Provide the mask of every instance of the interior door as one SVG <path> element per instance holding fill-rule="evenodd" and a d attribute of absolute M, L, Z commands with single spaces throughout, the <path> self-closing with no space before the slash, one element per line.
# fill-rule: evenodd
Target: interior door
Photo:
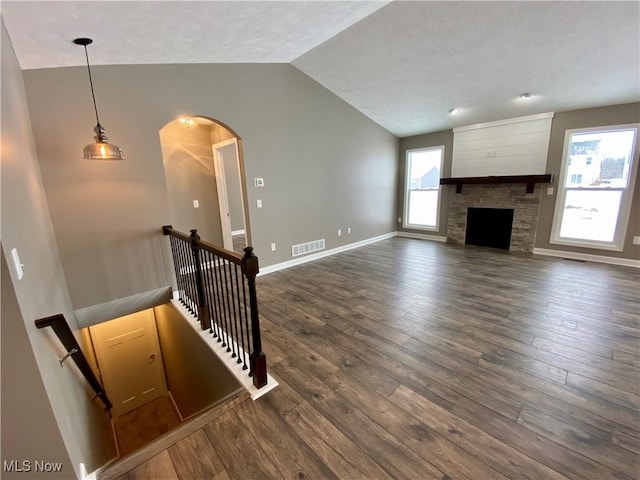
<path fill-rule="evenodd" d="M 168 394 L 153 310 L 149 309 L 94 326 L 89 327 L 96 353 L 98 364 L 107 394 L 113 404 L 112 415 L 118 417 L 150 401 Z"/>
<path fill-rule="evenodd" d="M 225 142 L 213 146 L 214 167 L 221 222 L 223 242 L 224 249 L 231 251 L 233 250 L 233 243 L 231 229 L 231 223 L 228 197 L 223 158 L 218 149 L 227 144 Z"/>

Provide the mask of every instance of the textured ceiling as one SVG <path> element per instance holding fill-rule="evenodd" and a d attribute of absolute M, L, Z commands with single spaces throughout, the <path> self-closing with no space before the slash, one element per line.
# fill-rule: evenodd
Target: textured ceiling
<path fill-rule="evenodd" d="M 397 136 L 403 136 L 529 114 L 640 101 L 640 2 L 545 2 L 391 2 L 355 1 L 269 2 L 239 1 L 225 2 L 157 1 L 45 2 L 1 2 L 4 21 L 23 69 L 84 65 L 84 53 L 70 41 L 77 36 L 90 36 L 95 42 L 90 48 L 91 64 L 270 62 L 291 63 Z M 537 95 L 530 101 L 519 100 L 518 95 L 529 90 Z M 460 114 L 451 117 L 447 112 L 452 107 L 460 107 Z"/>

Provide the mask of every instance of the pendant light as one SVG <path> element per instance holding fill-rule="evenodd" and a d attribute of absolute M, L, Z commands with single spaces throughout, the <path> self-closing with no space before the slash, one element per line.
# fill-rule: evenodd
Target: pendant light
<path fill-rule="evenodd" d="M 122 151 L 118 146 L 108 143 L 108 139 L 105 130 L 99 122 L 98 111 L 95 98 L 91 72 L 88 55 L 87 46 L 94 42 L 89 38 L 75 38 L 73 42 L 84 47 L 91 90 L 97 125 L 94 129 L 96 134 L 95 139 L 95 143 L 88 144 L 84 149 L 84 158 L 94 160 L 123 160 L 124 156 Z"/>

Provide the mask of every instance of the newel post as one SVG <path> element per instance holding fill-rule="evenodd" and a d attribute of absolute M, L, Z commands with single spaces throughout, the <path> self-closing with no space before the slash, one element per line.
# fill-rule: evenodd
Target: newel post
<path fill-rule="evenodd" d="M 252 351 L 250 355 L 250 363 L 254 386 L 259 389 L 267 384 L 267 371 L 266 356 L 262 349 L 257 297 L 256 286 L 256 277 L 259 271 L 258 263 L 258 259 L 253 252 L 253 248 L 249 246 L 244 249 L 245 254 L 242 260 L 242 271 L 247 278 L 250 304 L 252 338 L 253 340 Z"/>
<path fill-rule="evenodd" d="M 197 232 L 197 229 L 192 229 L 190 237 L 195 269 L 196 287 L 198 300 L 198 316 L 202 330 L 207 330 L 211 328 L 211 321 L 204 291 L 204 285 L 202 273 L 202 267 L 199 252 L 198 242 L 200 241 L 200 237 Z"/>

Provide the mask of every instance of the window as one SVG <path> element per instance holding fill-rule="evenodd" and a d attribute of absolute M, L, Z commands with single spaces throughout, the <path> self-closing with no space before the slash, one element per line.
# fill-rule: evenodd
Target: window
<path fill-rule="evenodd" d="M 637 165 L 638 125 L 603 127 L 567 131 L 551 239 L 551 243 L 621 251 L 623 244 L 630 211 Z"/>
<path fill-rule="evenodd" d="M 437 230 L 438 226 L 440 191 L 440 183 L 444 146 L 412 150 L 407 151 L 406 168 L 405 197 L 403 227 L 430 230 Z"/>

